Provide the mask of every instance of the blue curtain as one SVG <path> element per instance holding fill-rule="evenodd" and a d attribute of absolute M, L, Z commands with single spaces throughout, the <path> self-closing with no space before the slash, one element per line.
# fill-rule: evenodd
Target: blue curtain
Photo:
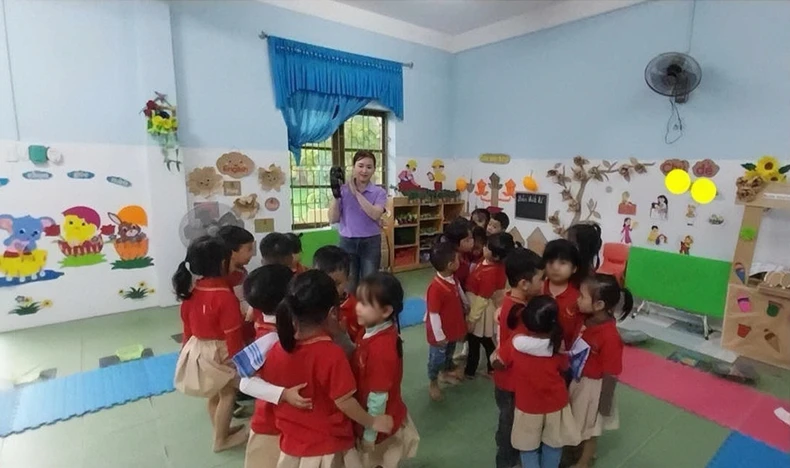
<path fill-rule="evenodd" d="M 270 36 L 267 40 L 277 108 L 282 111 L 288 131 L 288 145 L 298 165 L 300 161 L 300 149 L 303 144 L 324 141 L 346 120 L 356 114 L 370 102 L 374 100 L 387 107 L 399 118 L 403 119 L 403 85 L 402 64 L 358 55 Z"/>

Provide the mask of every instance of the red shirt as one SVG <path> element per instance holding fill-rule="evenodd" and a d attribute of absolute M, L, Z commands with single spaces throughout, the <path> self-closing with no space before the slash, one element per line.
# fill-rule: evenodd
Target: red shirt
<path fill-rule="evenodd" d="M 521 411 L 530 414 L 548 414 L 562 409 L 568 404 L 569 400 L 568 390 L 562 373 L 568 368 L 569 364 L 567 355 L 563 353 L 557 353 L 550 357 L 538 357 L 518 352 L 512 347 L 512 340 L 502 346 L 500 350 L 500 357 L 506 365 L 512 365 L 513 371 L 513 382 L 515 386 L 515 407 Z"/>
<path fill-rule="evenodd" d="M 465 285 L 465 291 L 486 299 L 491 298 L 499 290 L 505 289 L 507 281 L 504 264 L 500 262 L 491 264 L 481 263 L 470 273 Z"/>
<path fill-rule="evenodd" d="M 580 334 L 584 320 L 584 316 L 579 312 L 578 305 L 579 289 L 572 284 L 568 283 L 565 290 L 558 295 L 554 297 L 558 305 L 559 317 L 559 322 L 563 331 L 563 340 L 566 350 L 571 348 L 573 344 Z M 543 293 L 551 295 L 549 287 L 549 279 L 544 281 Z"/>
<path fill-rule="evenodd" d="M 442 330 L 448 343 L 460 341 L 467 333 L 462 301 L 457 284 L 452 284 L 436 275 L 429 285 L 426 295 L 427 313 L 438 313 L 441 319 Z M 430 319 L 426 316 L 426 331 L 428 343 L 435 346 L 437 344 Z"/>
<path fill-rule="evenodd" d="M 180 308 L 183 327 L 183 345 L 193 336 L 206 340 L 225 340 L 229 356 L 233 356 L 243 348 L 242 324 L 243 320 L 241 314 L 239 301 L 225 278 L 202 278 L 197 281 L 189 299 L 183 301 Z"/>
<path fill-rule="evenodd" d="M 312 410 L 301 410 L 287 404 L 274 407 L 276 426 L 281 433 L 280 446 L 282 453 L 297 457 L 306 457 L 326 455 L 352 449 L 355 443 L 352 421 L 345 416 L 335 404 L 335 400 L 351 395 L 356 391 L 356 385 L 350 365 L 343 350 L 326 335 L 320 335 L 311 339 L 299 342 L 292 353 L 286 352 L 278 342 L 268 354 L 263 369 L 262 378 L 273 385 L 288 388 L 304 383 L 308 385 L 300 392 L 303 397 L 312 398 Z"/>
<path fill-rule="evenodd" d="M 274 435 L 278 435 L 279 431 L 276 426 L 275 422 L 274 405 L 264 400 L 256 399 L 254 408 L 254 412 L 250 422 L 250 427 L 253 432 L 257 434 Z M 257 339 L 270 333 L 277 333 L 276 325 L 262 322 L 256 325 Z M 257 373 L 258 377 L 263 378 L 263 370 L 259 369 Z"/>
<path fill-rule="evenodd" d="M 364 335 L 365 329 L 358 322 L 356 311 L 357 300 L 353 294 L 347 294 L 346 299 L 341 304 L 339 310 L 339 319 L 341 327 L 346 330 L 352 342 L 356 342 L 358 338 Z"/>
<path fill-rule="evenodd" d="M 470 273 L 470 267 L 471 265 L 466 255 L 459 255 L 459 266 L 454 275 L 455 280 L 463 287 L 466 283 L 468 277 Z"/>
<path fill-rule="evenodd" d="M 242 285 L 248 274 L 246 269 L 242 268 L 239 270 L 237 270 L 230 273 L 227 278 L 228 282 L 232 288 Z"/>
<path fill-rule="evenodd" d="M 509 343 L 515 334 L 526 334 L 526 328 L 520 318 L 517 322 L 516 328 L 512 331 L 507 325 L 509 313 L 514 304 L 524 304 L 525 302 L 520 299 L 512 297 L 511 292 L 507 292 L 503 300 L 499 314 L 498 323 L 498 335 L 501 349 L 504 343 Z M 504 370 L 494 370 L 494 382 L 496 387 L 509 392 L 514 392 L 515 388 L 512 379 L 512 368 L 509 367 Z"/>
<path fill-rule="evenodd" d="M 272 328 L 276 331 L 276 323 L 266 322 L 263 313 L 257 309 L 253 309 L 254 321 L 255 336 L 255 340 L 269 333 Z"/>
<path fill-rule="evenodd" d="M 393 418 L 394 424 L 393 434 L 402 426 L 407 414 L 407 410 L 401 395 L 401 387 L 403 375 L 403 359 L 397 355 L 397 344 L 399 337 L 396 327 L 392 325 L 368 338 L 361 337 L 358 341 L 352 359 L 352 367 L 358 386 L 356 397 L 362 406 L 367 410 L 368 395 L 372 392 L 387 392 L 388 396 L 385 413 Z M 389 435 L 379 433 L 376 443 L 382 443 Z M 361 437 L 364 429 L 357 424 L 357 436 Z"/>
<path fill-rule="evenodd" d="M 307 268 L 300 263 L 298 263 L 292 269 L 292 273 L 293 271 L 294 275 L 298 275 L 307 271 Z"/>
<path fill-rule="evenodd" d="M 581 336 L 590 347 L 590 353 L 582 372 L 582 376 L 594 379 L 600 379 L 605 375 L 618 376 L 622 371 L 622 365 L 623 343 L 618 331 L 614 320 L 610 320 L 603 323 L 594 325 L 585 329 Z"/>

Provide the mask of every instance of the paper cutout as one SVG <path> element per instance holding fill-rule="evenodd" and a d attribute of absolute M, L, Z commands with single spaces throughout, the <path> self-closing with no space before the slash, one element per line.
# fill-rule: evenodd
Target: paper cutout
<path fill-rule="evenodd" d="M 280 206 L 280 203 L 278 199 L 273 197 L 270 197 L 266 199 L 264 203 L 264 207 L 269 211 L 273 212 L 278 210 Z"/>
<path fill-rule="evenodd" d="M 470 181 L 463 177 L 460 177 L 456 179 L 456 190 L 460 192 L 465 192 L 470 183 Z"/>
<path fill-rule="evenodd" d="M 255 233 L 268 233 L 274 231 L 274 218 L 260 218 L 254 220 L 254 229 Z"/>
<path fill-rule="evenodd" d="M 501 197 L 499 193 L 503 186 L 500 182 L 500 178 L 496 173 L 492 173 L 489 177 L 489 181 L 488 186 L 481 178 L 477 183 L 475 193 L 482 201 L 491 203 L 491 207 L 498 208 L 500 202 L 508 202 L 513 200 L 516 194 L 515 191 L 516 183 L 510 178 L 504 185 L 505 190 Z M 490 188 L 490 197 L 486 197 L 489 193 L 486 187 Z"/>
<path fill-rule="evenodd" d="M 769 299 L 768 304 L 766 310 L 766 314 L 771 317 L 776 317 L 779 313 L 783 306 L 782 304 L 777 302 L 771 301 Z"/>
<path fill-rule="evenodd" d="M 274 190 L 278 192 L 284 183 L 285 185 L 285 175 L 280 167 L 272 164 L 267 168 L 258 168 L 258 178 L 261 186 L 264 191 L 269 191 Z"/>
<path fill-rule="evenodd" d="M 751 331 L 751 327 L 744 324 L 738 324 L 737 331 L 737 335 L 741 338 L 746 338 Z"/>
<path fill-rule="evenodd" d="M 746 270 L 743 264 L 739 262 L 736 262 L 733 267 L 733 270 L 737 278 L 744 284 L 746 284 Z"/>
<path fill-rule="evenodd" d="M 127 188 L 131 187 L 131 182 L 123 178 L 115 176 L 110 176 L 106 177 L 106 179 L 109 183 L 113 184 Z"/>
<path fill-rule="evenodd" d="M 431 167 L 433 171 L 427 173 L 429 181 L 434 182 L 434 190 L 438 191 L 443 190 L 443 183 L 446 179 L 446 175 L 444 173 L 445 168 L 444 163 L 441 159 L 435 159 L 432 163 Z"/>
<path fill-rule="evenodd" d="M 744 294 L 740 294 L 737 299 L 737 304 L 741 312 L 746 313 L 751 312 L 752 308 L 749 296 Z"/>
<path fill-rule="evenodd" d="M 126 299 L 135 300 L 141 300 L 156 292 L 154 288 L 150 288 L 145 282 L 141 282 L 135 287 L 131 287 L 124 289 L 119 290 L 119 294 L 122 298 Z"/>
<path fill-rule="evenodd" d="M 638 225 L 637 221 L 633 221 L 630 217 L 625 218 L 620 232 L 621 236 L 621 243 L 627 244 L 631 244 L 632 240 L 631 233 Z"/>
<path fill-rule="evenodd" d="M 637 207 L 634 203 L 630 201 L 630 194 L 627 190 L 622 193 L 620 205 L 619 203 L 618 207 L 618 214 L 625 215 L 636 215 L 636 211 Z"/>
<path fill-rule="evenodd" d="M 0 218 L 0 230 L 8 232 L 8 237 L 3 241 L 4 249 L 3 253 L 0 257 L 0 272 L 3 276 L 0 280 L 0 287 L 14 286 L 39 281 L 53 280 L 63 275 L 63 273 L 45 269 L 47 258 L 47 251 L 37 247 L 42 235 L 49 235 L 51 228 L 55 226 L 55 221 L 49 217 L 32 217 L 28 215 L 20 217 L 15 217 L 9 214 L 2 214 Z"/>
<path fill-rule="evenodd" d="M 47 180 L 52 178 L 54 176 L 50 173 L 45 171 L 36 170 L 32 171 L 29 171 L 22 174 L 23 178 L 30 180 Z"/>
<path fill-rule="evenodd" d="M 692 236 L 688 235 L 684 237 L 684 238 L 680 243 L 680 247 L 679 252 L 680 254 L 689 255 L 690 255 L 690 249 L 693 244 L 694 241 Z"/>
<path fill-rule="evenodd" d="M 9 183 L 9 179 L 7 178 L 0 178 L 0 187 L 2 187 L 8 184 Z"/>
<path fill-rule="evenodd" d="M 652 225 L 647 237 L 647 242 L 658 246 L 663 242 L 665 245 L 667 242 L 667 236 L 661 233 L 657 225 Z"/>
<path fill-rule="evenodd" d="M 221 191 L 223 186 L 223 181 L 222 176 L 218 173 L 214 167 L 201 167 L 193 169 L 188 175 L 187 180 L 188 189 L 191 194 L 208 198 Z"/>
<path fill-rule="evenodd" d="M 416 183 L 414 175 L 417 168 L 417 162 L 413 158 L 407 161 L 405 169 L 398 174 L 398 190 L 403 193 L 410 190 L 418 190 L 422 188 Z"/>
<path fill-rule="evenodd" d="M 527 248 L 541 255 L 542 255 L 548 240 L 542 232 L 540 228 L 535 228 L 532 232 L 528 237 L 526 241 Z"/>
<path fill-rule="evenodd" d="M 148 225 L 147 213 L 142 207 L 135 205 L 130 205 L 122 208 L 116 213 L 107 213 L 110 220 L 117 225 L 117 236 L 113 236 L 113 245 L 120 259 L 112 263 L 112 269 L 137 269 L 155 265 L 153 259 L 147 256 L 149 248 L 149 239 L 142 228 Z"/>
<path fill-rule="evenodd" d="M 484 153 L 479 156 L 479 160 L 481 163 L 492 164 L 508 164 L 512 158 L 509 155 L 500 153 Z"/>
<path fill-rule="evenodd" d="M 691 184 L 691 180 L 689 174 L 684 170 L 678 169 L 674 169 L 665 176 L 665 186 L 669 192 L 675 195 L 679 195 L 688 191 Z"/>
<path fill-rule="evenodd" d="M 668 220 L 668 198 L 664 195 L 659 195 L 656 200 L 656 202 L 651 203 L 650 214 L 650 219 L 664 220 Z"/>
<path fill-rule="evenodd" d="M 679 169 L 683 171 L 688 172 L 690 165 L 687 160 L 675 159 L 668 159 L 661 163 L 659 168 L 663 175 L 666 176 L 674 169 Z"/>
<path fill-rule="evenodd" d="M 217 161 L 216 166 L 220 174 L 226 175 L 236 179 L 239 179 L 250 175 L 254 170 L 255 164 L 246 154 L 236 151 L 221 154 Z"/>
<path fill-rule="evenodd" d="M 223 181 L 223 196 L 240 196 L 242 191 L 241 186 L 241 181 Z"/>
<path fill-rule="evenodd" d="M 698 206 L 694 204 L 688 204 L 686 210 L 685 218 L 687 226 L 693 226 L 695 223 L 697 215 L 697 210 Z"/>
<path fill-rule="evenodd" d="M 53 303 L 51 300 L 47 299 L 39 301 L 34 301 L 30 296 L 17 296 L 15 299 L 16 306 L 8 313 L 20 316 L 32 315 L 45 308 L 51 307 Z"/>
<path fill-rule="evenodd" d="M 103 235 L 112 235 L 116 232 L 113 225 L 101 225 L 101 219 L 98 213 L 91 208 L 84 206 L 76 206 L 68 209 L 63 212 L 64 219 L 60 226 L 53 229 L 53 234 L 61 236 L 57 243 L 65 258 L 59 263 L 64 267 L 75 267 L 95 265 L 107 261 L 102 251 L 104 244 Z"/>
<path fill-rule="evenodd" d="M 697 177 L 704 177 L 711 178 L 715 176 L 719 171 L 719 166 L 715 162 L 710 159 L 704 159 L 695 163 L 692 168 L 692 173 Z"/>
<path fill-rule="evenodd" d="M 251 194 L 244 197 L 237 198 L 233 204 L 232 211 L 241 218 L 250 219 L 254 218 L 260 209 L 260 205 L 257 200 L 257 194 Z"/>
<path fill-rule="evenodd" d="M 723 216 L 716 214 L 712 214 L 708 219 L 708 223 L 714 225 L 720 225 L 724 223 L 724 220 Z"/>
<path fill-rule="evenodd" d="M 764 338 L 767 344 L 777 352 L 780 352 L 779 340 L 776 334 L 765 328 L 764 333 Z"/>
<path fill-rule="evenodd" d="M 748 226 L 742 228 L 739 232 L 739 239 L 743 241 L 749 242 L 753 241 L 757 236 L 757 229 Z"/>
<path fill-rule="evenodd" d="M 67 176 L 72 179 L 90 179 L 94 178 L 95 174 L 91 172 L 87 171 L 77 170 L 79 171 L 71 171 L 67 173 Z"/>
<path fill-rule="evenodd" d="M 538 189 L 538 184 L 537 182 L 532 175 L 531 171 L 530 174 L 524 177 L 522 181 L 522 183 L 525 189 L 531 192 L 536 192 Z"/>

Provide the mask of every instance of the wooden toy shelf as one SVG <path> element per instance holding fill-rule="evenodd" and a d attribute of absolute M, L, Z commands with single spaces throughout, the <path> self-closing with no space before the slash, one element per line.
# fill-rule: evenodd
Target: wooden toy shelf
<path fill-rule="evenodd" d="M 422 203 L 418 201 L 411 201 L 404 197 L 389 197 L 387 211 L 393 215 L 387 218 L 386 234 L 392 247 L 389 260 L 393 272 L 399 272 L 430 267 L 428 257 L 430 249 L 437 236 L 441 235 L 446 224 L 462 214 L 464 206 L 464 201 L 453 201 Z"/>

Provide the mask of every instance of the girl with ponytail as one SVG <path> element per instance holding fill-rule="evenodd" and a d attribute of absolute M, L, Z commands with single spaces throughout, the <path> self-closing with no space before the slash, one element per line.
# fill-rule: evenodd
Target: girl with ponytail
<path fill-rule="evenodd" d="M 228 358 L 243 348 L 242 321 L 240 303 L 227 279 L 232 252 L 230 248 L 218 238 L 205 236 L 194 240 L 189 246 L 185 260 L 180 264 L 172 279 L 174 290 L 181 303 L 181 317 L 183 324 L 183 345 L 177 362 L 174 380 L 175 388 L 186 395 L 208 398 L 208 411 L 214 430 L 213 450 L 217 452 L 242 444 L 247 440 L 247 433 L 242 426 L 230 428 L 237 387 L 237 373 Z"/>
<path fill-rule="evenodd" d="M 327 322 L 331 311 L 338 306 L 339 299 L 335 283 L 325 272 L 310 270 L 293 278 L 284 299 L 277 309 L 276 320 L 279 340 L 268 353 L 263 368 L 262 379 L 276 386 L 288 388 L 307 383 L 301 394 L 312 401 L 312 411 L 305 411 L 286 404 L 274 407 L 276 426 L 281 431 L 280 440 L 281 455 L 278 466 L 345 466 L 349 468 L 359 468 L 363 465 L 356 451 L 353 422 L 379 433 L 390 433 L 393 427 L 393 418 L 387 414 L 374 416 L 365 411 L 354 397 L 357 387 L 351 367 L 342 348 L 333 342 L 327 330 Z"/>

